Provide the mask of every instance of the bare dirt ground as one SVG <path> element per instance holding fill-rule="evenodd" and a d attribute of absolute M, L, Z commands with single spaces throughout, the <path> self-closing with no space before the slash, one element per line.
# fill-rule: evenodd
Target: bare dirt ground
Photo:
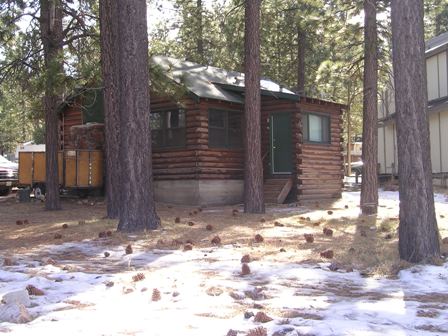
<path fill-rule="evenodd" d="M 397 249 L 398 208 L 388 203 L 380 204 L 380 217 L 363 217 L 358 215 L 359 211 L 357 201 L 344 199 L 336 202 L 316 202 L 300 205 L 268 205 L 266 215 L 254 215 L 244 214 L 241 207 L 185 207 L 157 204 L 157 210 L 162 222 L 162 227 L 158 230 L 130 236 L 115 232 L 117 224 L 115 220 L 105 219 L 106 211 L 104 201 L 100 199 L 81 200 L 64 198 L 62 204 L 63 209 L 55 212 L 45 211 L 43 204 L 39 200 L 28 203 L 18 203 L 13 195 L 9 197 L 0 199 L 0 254 L 5 257 L 13 257 L 29 251 L 38 254 L 43 246 L 54 245 L 85 240 L 100 240 L 99 235 L 111 230 L 112 236 L 107 239 L 107 244 L 113 245 L 130 243 L 143 238 L 148 249 L 183 249 L 186 243 L 191 242 L 194 248 L 212 246 L 212 241 L 217 235 L 220 239 L 220 245 L 233 244 L 241 248 L 255 258 L 282 260 L 282 251 L 295 252 L 288 262 L 305 263 L 313 263 L 329 259 L 321 257 L 321 252 L 330 249 L 334 252 L 333 262 L 339 266 L 348 269 L 355 268 L 367 274 L 378 274 L 393 275 L 407 265 L 399 261 Z M 448 207 L 437 208 L 439 225 L 442 237 L 448 236 Z M 314 243 L 307 243 L 303 234 L 313 234 Z M 256 243 L 255 234 L 261 234 L 263 243 Z M 332 229 L 333 235 L 324 234 L 323 229 Z M 446 244 L 441 246 L 444 253 L 448 253 L 448 247 Z M 72 258 L 82 260 L 82 256 L 70 256 Z"/>

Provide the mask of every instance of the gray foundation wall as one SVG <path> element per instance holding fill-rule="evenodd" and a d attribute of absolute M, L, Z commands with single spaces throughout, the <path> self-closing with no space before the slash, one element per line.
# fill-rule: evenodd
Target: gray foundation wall
<path fill-rule="evenodd" d="M 185 205 L 229 205 L 242 203 L 243 198 L 244 184 L 243 180 L 187 180 L 163 181 L 154 181 L 154 186 L 155 198 L 157 202 Z"/>

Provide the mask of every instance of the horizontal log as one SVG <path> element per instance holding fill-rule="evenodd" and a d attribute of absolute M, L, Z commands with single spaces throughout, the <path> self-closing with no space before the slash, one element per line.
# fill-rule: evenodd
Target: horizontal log
<path fill-rule="evenodd" d="M 157 150 L 155 149 L 152 154 L 153 158 L 157 158 L 159 157 L 163 158 L 172 157 L 188 157 L 195 156 L 196 152 L 193 150 L 189 150 L 183 149 L 181 150 L 177 149 L 173 149 L 169 150 L 170 149 L 161 150 Z"/>
<path fill-rule="evenodd" d="M 223 168 L 234 169 L 243 170 L 243 163 L 241 162 L 234 163 L 226 161 L 224 162 L 217 163 L 211 162 L 198 162 L 197 165 L 198 167 L 203 168 Z"/>
<path fill-rule="evenodd" d="M 164 168 L 162 169 L 158 169 L 154 168 L 153 171 L 154 175 L 159 175 L 157 176 L 166 175 L 173 175 L 192 174 L 197 173 L 198 171 L 197 167 L 190 167 L 188 168 L 176 168 L 168 169 Z"/>

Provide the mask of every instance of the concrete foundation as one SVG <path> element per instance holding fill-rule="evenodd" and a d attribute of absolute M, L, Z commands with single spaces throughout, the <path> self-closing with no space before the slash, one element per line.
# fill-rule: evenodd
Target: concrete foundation
<path fill-rule="evenodd" d="M 154 181 L 155 200 L 159 202 L 184 205 L 229 205 L 242 203 L 243 198 L 244 184 L 243 180 L 189 180 L 161 181 Z"/>

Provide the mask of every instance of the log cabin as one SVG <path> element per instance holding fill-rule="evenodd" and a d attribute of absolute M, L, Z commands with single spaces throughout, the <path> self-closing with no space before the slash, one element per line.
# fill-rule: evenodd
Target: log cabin
<path fill-rule="evenodd" d="M 173 95 L 152 93 L 150 107 L 154 188 L 156 201 L 188 205 L 212 205 L 235 204 L 242 202 L 243 196 L 244 155 L 243 142 L 244 102 L 244 74 L 162 56 L 153 56 L 151 62 L 170 82 L 186 90 L 180 98 Z M 264 168 L 265 202 L 270 203 L 282 203 L 286 201 L 340 198 L 343 182 L 343 158 L 341 141 L 342 129 L 342 113 L 345 106 L 337 103 L 298 95 L 269 79 L 261 79 L 262 156 Z M 72 132 L 76 127 L 93 122 L 100 122 L 103 118 L 101 91 L 86 89 L 69 98 L 61 110 L 61 150 L 73 149 L 90 142 L 76 140 Z"/>

